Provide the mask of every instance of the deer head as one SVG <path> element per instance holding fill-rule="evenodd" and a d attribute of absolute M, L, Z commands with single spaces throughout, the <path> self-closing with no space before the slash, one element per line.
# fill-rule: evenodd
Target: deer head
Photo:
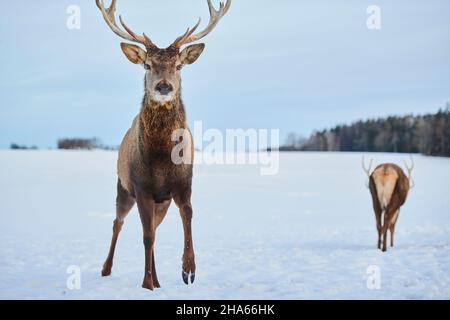
<path fill-rule="evenodd" d="M 137 45 L 126 43 L 121 43 L 121 47 L 128 60 L 135 64 L 141 65 L 146 69 L 145 82 L 145 91 L 147 96 L 154 102 L 161 105 L 165 105 L 175 99 L 180 94 L 181 86 L 181 69 L 186 65 L 192 64 L 199 58 L 205 47 L 204 43 L 190 45 L 181 50 L 182 46 L 195 42 L 205 37 L 216 27 L 218 23 L 228 11 L 231 5 L 231 0 L 227 0 L 226 4 L 220 3 L 220 7 L 217 11 L 212 4 L 211 0 L 207 0 L 210 13 L 210 21 L 206 28 L 201 32 L 195 33 L 200 24 L 201 20 L 192 28 L 187 29 L 185 33 L 179 37 L 168 47 L 164 49 L 158 48 L 145 33 L 141 36 L 132 31 L 125 23 L 120 15 L 119 20 L 123 29 L 118 26 L 115 18 L 116 0 L 112 0 L 111 6 L 106 9 L 102 0 L 96 0 L 96 4 L 101 11 L 104 19 L 107 24 L 114 33 L 125 40 L 142 45 L 144 48 Z"/>

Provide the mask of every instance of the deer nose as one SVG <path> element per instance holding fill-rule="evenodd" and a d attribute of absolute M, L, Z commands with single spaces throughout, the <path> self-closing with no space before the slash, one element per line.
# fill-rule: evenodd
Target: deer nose
<path fill-rule="evenodd" d="M 173 86 L 169 83 L 166 81 L 161 81 L 156 85 L 155 90 L 161 94 L 162 95 L 167 95 L 171 92 L 173 91 Z"/>

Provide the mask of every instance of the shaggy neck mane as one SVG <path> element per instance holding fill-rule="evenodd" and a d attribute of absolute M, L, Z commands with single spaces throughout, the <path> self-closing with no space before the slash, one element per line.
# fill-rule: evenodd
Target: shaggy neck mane
<path fill-rule="evenodd" d="M 154 101 L 146 94 L 144 97 L 140 114 L 141 127 L 144 132 L 146 137 L 153 137 L 156 135 L 160 136 L 165 133 L 171 135 L 174 130 L 182 128 L 185 128 L 186 117 L 184 107 L 180 95 L 176 96 L 173 101 L 163 104 Z"/>

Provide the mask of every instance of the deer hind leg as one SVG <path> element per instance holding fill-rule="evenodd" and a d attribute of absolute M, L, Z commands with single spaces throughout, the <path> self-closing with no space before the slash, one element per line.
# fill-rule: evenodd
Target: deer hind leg
<path fill-rule="evenodd" d="M 388 229 L 392 229 L 391 228 L 393 224 L 393 221 L 396 214 L 399 209 L 393 206 L 388 206 L 388 207 L 385 212 L 384 218 L 384 222 L 382 230 L 383 238 L 383 247 L 382 251 L 385 252 L 387 251 L 387 237 Z"/>
<path fill-rule="evenodd" d="M 381 231 L 383 239 L 382 240 L 382 251 L 385 252 L 387 251 L 387 232 L 389 228 L 390 217 L 389 214 L 390 213 L 387 209 L 384 213 L 383 220 L 383 226 Z"/>
<path fill-rule="evenodd" d="M 116 218 L 114 221 L 112 238 L 109 252 L 106 260 L 103 266 L 102 272 L 102 276 L 107 276 L 111 275 L 115 250 L 118 238 L 123 226 L 126 217 L 136 202 L 122 186 L 119 179 L 117 186 L 116 212 Z"/>
<path fill-rule="evenodd" d="M 376 212 L 375 214 L 376 218 L 376 224 L 378 235 L 378 243 L 377 245 L 378 249 L 381 249 L 381 243 L 382 227 L 381 222 L 382 216 L 382 212 L 380 213 Z"/>
<path fill-rule="evenodd" d="M 390 228 L 391 240 L 391 247 L 394 247 L 394 237 L 396 222 L 397 222 L 400 210 L 399 208 L 395 213 L 391 220 Z"/>
<path fill-rule="evenodd" d="M 189 276 L 191 283 L 194 283 L 195 277 L 195 273 L 196 269 L 194 248 L 193 244 L 192 235 L 192 230 L 191 225 L 193 213 L 192 207 L 190 199 L 191 195 L 191 189 L 187 187 L 185 191 L 174 195 L 174 199 L 176 204 L 179 209 L 183 224 L 184 234 L 184 249 L 182 269 L 182 279 L 187 286 L 189 282 Z"/>

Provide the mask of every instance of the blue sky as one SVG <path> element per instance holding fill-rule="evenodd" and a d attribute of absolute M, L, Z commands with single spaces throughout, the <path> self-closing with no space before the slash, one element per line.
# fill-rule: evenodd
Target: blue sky
<path fill-rule="evenodd" d="M 357 0 L 275 1 L 234 0 L 231 10 L 213 33 L 206 38 L 206 50 L 196 64 L 183 69 L 183 94 L 190 122 L 202 120 L 205 128 L 257 128 L 280 129 L 282 138 L 292 131 L 308 136 L 314 130 L 365 118 L 397 114 L 435 112 L 450 99 L 450 2 L 446 0 L 420 1 L 393 0 L 374 1 Z M 0 148 L 7 148 L 11 142 L 53 148 L 60 137 L 98 137 L 110 146 L 119 144 L 133 117 L 138 113 L 143 90 L 143 69 L 129 63 L 120 50 L 120 40 L 106 27 L 93 0 L 72 0 L 10 1 L 0 0 L 5 10 L 0 11 L 1 56 L 0 91 Z M 166 46 L 201 16 L 205 25 L 208 18 L 206 0 L 118 0 L 118 11 L 134 30 L 147 33 L 161 47 Z M 372 32 L 366 28 L 367 6 L 377 4 L 382 10 L 382 30 Z M 81 30 L 66 29 L 67 7 L 75 3 L 81 7 Z"/>

